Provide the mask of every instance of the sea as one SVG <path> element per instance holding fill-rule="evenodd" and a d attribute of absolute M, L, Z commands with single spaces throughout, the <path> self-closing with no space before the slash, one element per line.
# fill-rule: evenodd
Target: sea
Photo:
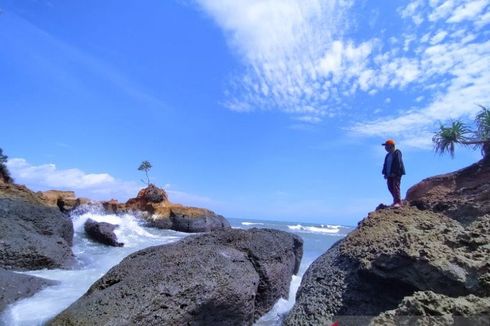
<path fill-rule="evenodd" d="M 0 325 L 25 326 L 42 325 L 66 308 L 84 294 L 91 285 L 111 268 L 127 256 L 132 253 L 150 246 L 172 243 L 190 235 L 186 233 L 147 227 L 137 218 L 131 214 L 119 215 L 111 215 L 103 214 L 101 208 L 92 207 L 72 216 L 74 227 L 74 241 L 73 250 L 77 262 L 75 268 L 70 270 L 57 269 L 29 271 L 21 273 L 56 281 L 57 284 L 46 288 L 31 297 L 18 301 L 7 308 L 0 317 Z M 272 326 L 281 325 L 281 321 L 294 304 L 296 293 L 301 281 L 302 276 L 312 262 L 335 243 L 349 233 L 354 228 L 348 226 L 299 222 L 287 222 L 264 220 L 242 219 L 228 218 L 233 228 L 241 229 L 258 228 L 269 228 L 289 232 L 300 236 L 304 241 L 304 252 L 298 275 L 292 276 L 289 299 L 280 299 L 270 311 L 255 323 L 256 326 Z M 115 232 L 120 242 L 125 243 L 124 247 L 110 247 L 91 242 L 84 234 L 84 223 L 89 218 L 101 222 L 106 222 L 119 225 Z"/>

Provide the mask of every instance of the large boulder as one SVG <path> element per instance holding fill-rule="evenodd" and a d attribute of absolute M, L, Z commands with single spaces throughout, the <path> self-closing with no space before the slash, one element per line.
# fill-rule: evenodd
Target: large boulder
<path fill-rule="evenodd" d="M 7 305 L 11 304 L 18 300 L 29 297 L 33 295 L 48 286 L 56 284 L 57 282 L 33 276 L 20 274 L 13 272 L 0 269 L 0 313 L 5 309 Z"/>
<path fill-rule="evenodd" d="M 428 209 L 433 211 L 442 213 L 463 223 L 469 224 L 476 218 L 490 213 L 490 165 L 488 161 L 482 160 L 470 166 L 454 172 L 428 178 L 413 186 L 407 192 L 406 198 L 412 205 L 424 210 Z"/>
<path fill-rule="evenodd" d="M 111 224 L 106 222 L 98 222 L 88 218 L 84 224 L 84 229 L 86 233 L 89 238 L 95 241 L 106 245 L 118 247 L 122 247 L 124 244 L 118 241 L 117 237 L 114 231 L 118 226 L 118 225 Z"/>
<path fill-rule="evenodd" d="M 129 256 L 92 285 L 82 297 L 51 321 L 49 325 L 250 325 L 268 310 L 281 297 L 287 297 L 292 274 L 298 270 L 302 252 L 302 241 L 299 237 L 276 230 L 222 230 L 187 238 L 176 243 L 148 248 L 140 251 Z"/>
<path fill-rule="evenodd" d="M 0 184 L 0 267 L 7 269 L 30 270 L 48 268 L 68 268 L 75 261 L 71 248 L 73 237 L 73 222 L 57 208 L 47 206 L 39 196 L 25 187 L 12 184 Z"/>
<path fill-rule="evenodd" d="M 490 295 L 490 273 L 488 257 L 490 256 L 490 215 L 481 216 L 466 226 L 447 216 L 428 210 L 421 211 L 415 207 L 406 207 L 399 209 L 383 209 L 372 213 L 360 224 L 358 228 L 336 244 L 310 266 L 304 276 L 297 294 L 296 303 L 285 321 L 285 325 L 324 325 L 338 319 L 341 325 L 352 325 L 367 324 L 372 317 L 388 310 L 395 309 L 406 296 L 410 296 L 417 291 L 431 291 L 451 297 L 473 295 L 485 297 Z"/>

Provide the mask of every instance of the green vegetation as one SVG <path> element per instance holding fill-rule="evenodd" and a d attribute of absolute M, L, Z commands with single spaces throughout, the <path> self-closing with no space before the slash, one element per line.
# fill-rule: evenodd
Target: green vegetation
<path fill-rule="evenodd" d="M 141 181 L 147 185 L 150 185 L 150 180 L 148 175 L 148 171 L 152 168 L 152 166 L 150 162 L 145 160 L 140 165 L 138 169 L 140 171 L 144 171 L 146 175 L 147 181 L 141 180 Z"/>
<path fill-rule="evenodd" d="M 490 110 L 486 107 L 480 105 L 481 111 L 476 115 L 474 123 L 476 128 L 473 130 L 461 121 L 453 121 L 450 126 L 447 127 L 441 124 L 439 129 L 432 138 L 434 145 L 435 152 L 441 154 L 449 153 L 454 158 L 455 144 L 461 144 L 467 146 L 472 146 L 480 149 L 485 159 L 490 159 Z"/>
<path fill-rule="evenodd" d="M 9 157 L 3 154 L 3 151 L 0 147 L 0 179 L 7 183 L 13 183 L 13 179 L 11 177 L 7 167 L 5 163 L 7 162 L 8 158 Z"/>

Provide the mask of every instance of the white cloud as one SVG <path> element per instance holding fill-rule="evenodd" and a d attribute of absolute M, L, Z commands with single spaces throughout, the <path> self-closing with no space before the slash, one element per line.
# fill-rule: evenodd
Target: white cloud
<path fill-rule="evenodd" d="M 444 122 L 451 119 L 470 118 L 480 109 L 475 103 L 487 104 L 490 90 L 490 40 L 478 41 L 477 32 L 467 23 L 456 24 L 457 33 L 451 33 L 451 38 L 447 38 L 452 27 L 447 25 L 441 29 L 441 24 L 435 24 L 423 30 L 422 35 L 429 43 L 419 43 L 417 49 L 418 55 L 410 59 L 406 59 L 387 55 L 381 57 L 378 61 L 381 67 L 381 74 L 376 74 L 377 78 L 374 82 L 379 87 L 384 86 L 383 82 L 389 80 L 382 75 L 395 71 L 394 75 L 400 79 L 391 79 L 391 83 L 399 82 L 401 86 L 413 83 L 426 90 L 430 90 L 432 101 L 422 104 L 427 97 L 423 92 L 413 99 L 419 107 L 411 107 L 401 108 L 401 114 L 389 116 L 381 120 L 362 121 L 355 124 L 349 130 L 359 136 L 397 137 L 410 146 L 417 147 L 430 147 L 431 136 L 437 127 L 438 122 Z M 458 2 L 450 1 L 431 1 L 435 9 L 427 12 L 431 20 L 446 19 L 453 8 L 465 8 L 464 11 L 454 11 L 459 17 L 464 17 L 478 21 L 477 17 L 468 13 L 482 12 L 482 6 L 477 7 L 472 1 L 462 1 Z M 417 5 L 414 10 L 428 10 L 418 1 L 413 1 Z"/>
<path fill-rule="evenodd" d="M 60 169 L 54 164 L 48 164 L 34 165 L 22 158 L 12 158 L 7 161 L 7 166 L 17 184 L 25 184 L 30 188 L 36 191 L 57 190 L 66 190 L 75 191 L 77 196 L 89 198 L 95 200 L 107 200 L 113 198 L 125 202 L 127 199 L 135 197 L 143 185 L 137 182 L 120 180 L 107 173 L 87 173 L 79 169 L 74 168 L 68 169 Z M 168 189 L 172 186 L 167 184 L 163 187 L 167 192 L 171 201 L 177 203 L 194 206 L 207 207 L 212 204 L 218 204 L 209 197 L 189 193 L 175 189 Z"/>
<path fill-rule="evenodd" d="M 446 22 L 453 23 L 457 23 L 461 22 L 465 20 L 471 20 L 478 16 L 488 4 L 488 0 L 474 0 L 476 1 L 467 2 L 461 5 L 456 9 L 452 15 Z"/>
<path fill-rule="evenodd" d="M 435 44 L 439 43 L 444 40 L 444 38 L 449 34 L 445 31 L 440 31 L 435 35 L 433 36 L 431 40 L 431 44 Z"/>
<path fill-rule="evenodd" d="M 323 104 L 334 95 L 329 85 L 325 83 L 336 76 L 342 77 L 348 63 L 352 63 L 352 69 L 359 66 L 361 58 L 369 48 L 367 44 L 356 45 L 352 42 L 344 42 L 341 38 L 344 14 L 352 1 L 340 0 L 325 1 L 316 0 L 195 0 L 206 13 L 211 16 L 224 31 L 230 45 L 241 57 L 245 66 L 244 74 L 234 80 L 225 103 L 230 109 L 237 111 L 245 111 L 274 108 L 302 116 L 306 113 L 313 118 L 320 119 L 322 115 L 329 114 L 337 110 Z M 307 107 L 315 107 L 316 111 L 310 111 Z"/>
<path fill-rule="evenodd" d="M 293 115 L 294 120 L 318 124 L 324 119 L 340 115 L 345 108 L 344 101 L 362 93 L 385 98 L 384 90 L 413 91 L 413 103 L 419 107 L 399 107 L 397 113 L 382 121 L 357 121 L 350 130 L 358 135 L 375 136 L 389 132 L 399 135 L 415 128 L 428 132 L 435 122 L 475 114 L 474 102 L 486 103 L 485 95 L 490 92 L 489 71 L 490 45 L 479 29 L 490 21 L 488 0 L 414 0 L 397 11 L 406 26 L 397 37 L 389 36 L 386 43 L 381 32 L 356 41 L 347 36 L 352 26 L 360 26 L 358 14 L 350 16 L 356 8 L 352 1 L 290 0 L 195 0 L 206 13 L 224 30 L 229 42 L 243 60 L 245 71 L 235 81 L 227 94 L 226 107 L 239 112 L 261 109 L 277 109 Z M 387 17 L 394 20 L 398 17 Z"/>
<path fill-rule="evenodd" d="M 76 168 L 68 169 L 58 169 L 55 164 L 32 165 L 24 159 L 20 158 L 13 158 L 8 160 L 7 165 L 17 183 L 24 183 L 36 190 L 47 190 L 51 189 L 68 190 L 76 191 L 78 195 L 85 196 L 94 199 L 107 199 L 114 198 L 124 200 L 135 196 L 141 187 L 138 183 L 119 180 L 106 173 L 87 173 Z"/>

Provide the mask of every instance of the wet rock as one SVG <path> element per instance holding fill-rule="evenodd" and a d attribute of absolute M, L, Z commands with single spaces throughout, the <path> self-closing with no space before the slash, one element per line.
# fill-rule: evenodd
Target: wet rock
<path fill-rule="evenodd" d="M 302 242 L 300 238 L 277 230 L 234 230 L 230 229 L 189 237 L 176 243 L 148 248 L 131 255 L 126 258 L 90 287 L 85 295 L 52 320 L 50 325 L 115 325 L 123 324 L 146 325 L 250 325 L 268 310 L 281 297 L 287 296 L 292 274 L 297 271 L 302 253 Z"/>
<path fill-rule="evenodd" d="M 0 267 L 9 270 L 15 269 L 22 270 L 30 270 L 46 268 L 66 268 L 72 265 L 74 258 L 71 248 L 73 237 L 73 222 L 56 208 L 47 206 L 39 196 L 22 186 L 0 184 Z"/>
<path fill-rule="evenodd" d="M 21 274 L 0 269 L 0 312 L 4 310 L 6 306 L 13 303 L 18 300 L 29 297 L 33 295 L 48 286 L 57 284 L 57 282 L 33 276 Z"/>
<path fill-rule="evenodd" d="M 119 226 L 104 222 L 97 222 L 91 219 L 87 219 L 84 225 L 84 229 L 89 238 L 95 241 L 106 245 L 118 247 L 122 247 L 125 243 L 118 242 L 117 236 L 115 235 L 114 230 Z"/>

